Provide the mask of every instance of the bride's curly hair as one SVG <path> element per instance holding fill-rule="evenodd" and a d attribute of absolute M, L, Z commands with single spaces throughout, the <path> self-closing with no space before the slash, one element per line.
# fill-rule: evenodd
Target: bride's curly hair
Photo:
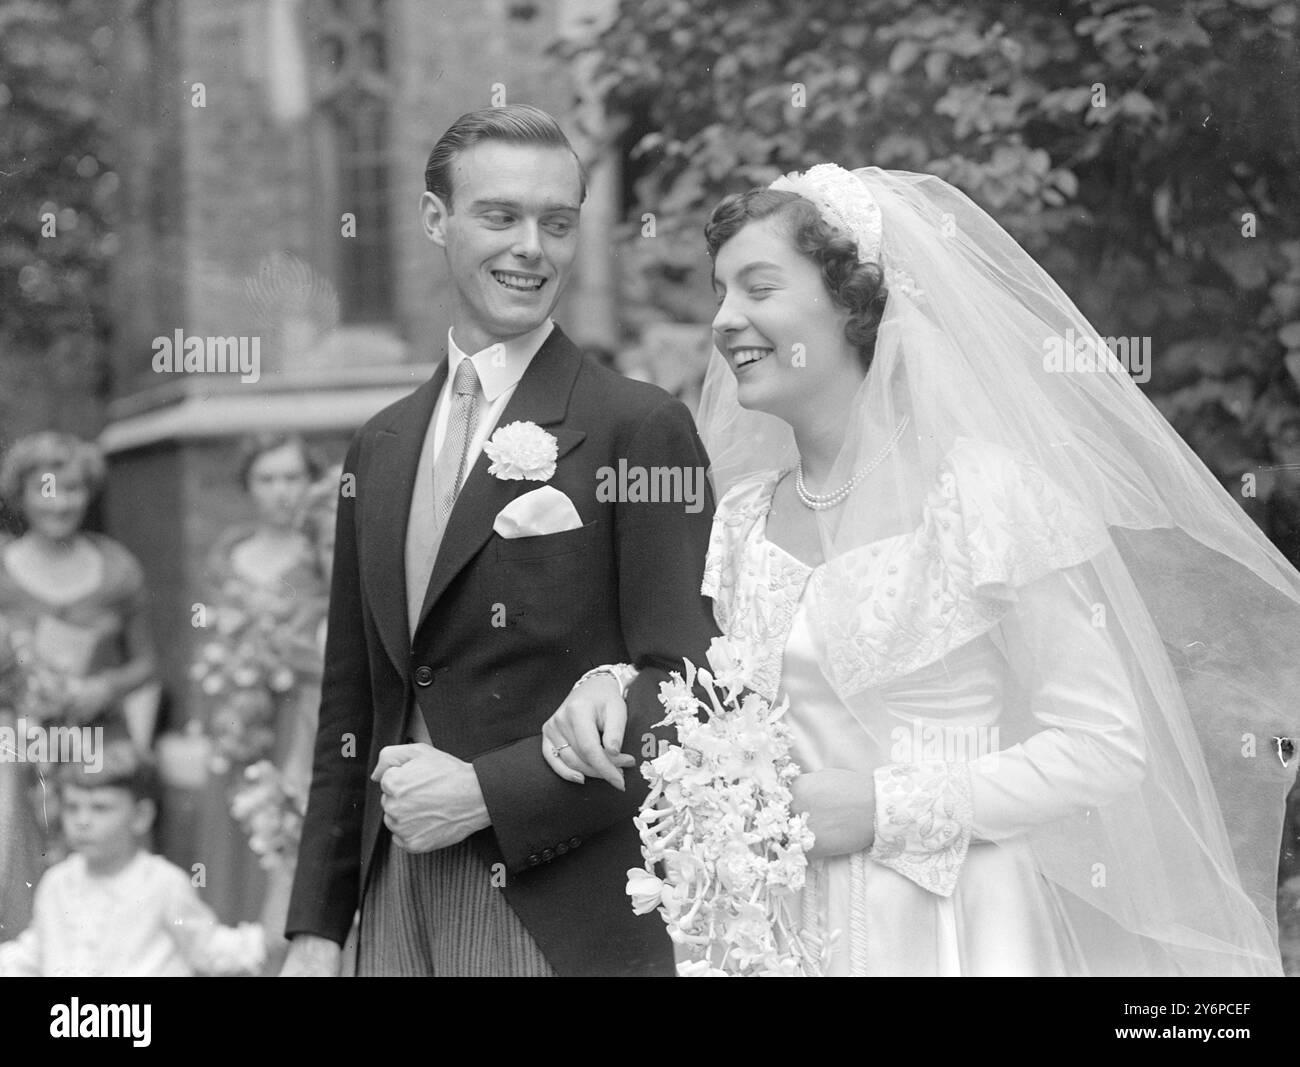
<path fill-rule="evenodd" d="M 726 197 L 714 209 L 703 230 L 710 258 L 715 260 L 719 249 L 748 223 L 779 216 L 795 248 L 810 258 L 820 267 L 824 284 L 834 303 L 851 313 L 845 328 L 846 338 L 857 350 L 864 366 L 869 367 L 873 356 L 877 331 L 883 314 L 887 297 L 882 268 L 876 263 L 858 263 L 856 244 L 851 238 L 826 223 L 813 203 L 793 192 L 760 188 Z"/>

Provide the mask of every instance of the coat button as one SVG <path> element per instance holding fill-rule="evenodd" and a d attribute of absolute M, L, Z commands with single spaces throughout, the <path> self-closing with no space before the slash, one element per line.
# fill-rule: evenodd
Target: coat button
<path fill-rule="evenodd" d="M 579 847 L 581 843 L 581 838 L 575 836 L 570 839 L 568 843 L 571 848 L 575 848 Z"/>
<path fill-rule="evenodd" d="M 541 860 L 540 856 L 536 854 L 531 854 L 528 858 L 528 862 L 530 866 L 536 866 L 540 864 Z"/>
<path fill-rule="evenodd" d="M 553 849 L 547 848 L 542 852 L 542 859 L 546 862 L 550 862 L 555 858 L 556 854 Z"/>
<path fill-rule="evenodd" d="M 556 851 L 557 855 L 565 855 L 569 850 L 568 843 L 562 842 L 556 845 Z"/>
<path fill-rule="evenodd" d="M 433 672 L 431 668 L 427 666 L 419 666 L 414 673 L 414 679 L 417 685 L 423 687 L 427 687 L 432 683 L 433 677 Z"/>

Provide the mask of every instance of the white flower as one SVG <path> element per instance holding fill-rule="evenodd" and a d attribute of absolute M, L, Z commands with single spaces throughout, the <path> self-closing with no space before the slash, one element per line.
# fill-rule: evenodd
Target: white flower
<path fill-rule="evenodd" d="M 727 972 L 713 967 L 708 960 L 690 960 L 677 963 L 677 973 L 679 977 L 728 977 Z"/>
<path fill-rule="evenodd" d="M 673 719 L 683 716 L 694 715 L 696 708 L 695 697 L 679 673 L 673 672 L 669 679 L 660 683 L 659 700 L 669 713 L 669 718 Z"/>
<path fill-rule="evenodd" d="M 504 480 L 523 480 L 547 481 L 555 474 L 558 446 L 555 437 L 531 422 L 515 422 L 497 429 L 483 449 L 492 461 L 488 473 Z"/>
<path fill-rule="evenodd" d="M 915 300 L 925 295 L 911 276 L 901 269 L 893 268 L 887 268 L 884 273 L 887 288 L 890 293 L 902 293 Z"/>
<path fill-rule="evenodd" d="M 638 868 L 628 870 L 626 892 L 631 897 L 635 914 L 640 915 L 648 914 L 659 906 L 661 895 L 664 885 L 660 879 L 646 870 Z"/>
<path fill-rule="evenodd" d="M 683 779 L 691 772 L 692 768 L 682 748 L 675 745 L 669 745 L 662 754 L 649 763 L 652 771 L 660 777 L 664 782 L 675 782 Z"/>
<path fill-rule="evenodd" d="M 729 698 L 747 685 L 750 665 L 754 657 L 752 652 L 739 642 L 727 636 L 713 638 L 706 655 L 714 681 L 727 692 Z"/>
<path fill-rule="evenodd" d="M 716 868 L 719 881 L 724 888 L 745 893 L 751 890 L 758 878 L 757 864 L 753 853 L 742 842 L 733 841 L 719 858 Z"/>

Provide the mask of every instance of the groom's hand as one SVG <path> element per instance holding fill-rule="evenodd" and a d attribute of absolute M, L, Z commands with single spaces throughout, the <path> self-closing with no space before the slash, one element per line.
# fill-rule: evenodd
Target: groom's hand
<path fill-rule="evenodd" d="M 341 970 L 342 949 L 338 944 L 328 939 L 314 935 L 300 934 L 292 938 L 286 960 L 280 972 L 280 977 L 337 977 Z"/>
<path fill-rule="evenodd" d="M 456 844 L 492 823 L 472 765 L 426 743 L 383 747 L 371 778 L 380 783 L 384 821 L 397 845 L 410 852 L 429 852 Z"/>

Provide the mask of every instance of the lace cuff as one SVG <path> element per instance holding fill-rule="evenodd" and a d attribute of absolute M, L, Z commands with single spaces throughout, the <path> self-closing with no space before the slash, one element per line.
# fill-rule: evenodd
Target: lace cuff
<path fill-rule="evenodd" d="M 625 663 L 599 665 L 588 671 L 581 676 L 572 688 L 576 689 L 588 679 L 598 674 L 608 674 L 615 678 L 620 686 L 622 698 L 626 699 L 628 689 L 639 674 L 639 670 L 633 665 Z"/>
<path fill-rule="evenodd" d="M 942 897 L 951 896 L 969 847 L 972 831 L 972 808 L 969 764 L 932 761 L 912 764 L 891 764 L 878 768 L 874 774 L 876 798 L 875 837 L 870 857 L 906 877 L 921 887 Z"/>

